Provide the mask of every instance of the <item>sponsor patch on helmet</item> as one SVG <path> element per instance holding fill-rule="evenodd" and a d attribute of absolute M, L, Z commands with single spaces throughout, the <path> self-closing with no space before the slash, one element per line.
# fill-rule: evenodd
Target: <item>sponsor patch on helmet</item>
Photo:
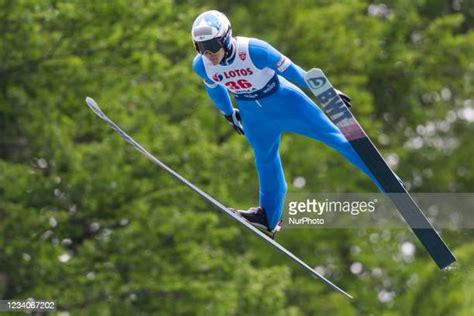
<path fill-rule="evenodd" d="M 198 27 L 193 30 L 193 35 L 196 37 L 210 35 L 214 34 L 212 32 L 212 28 L 208 26 L 200 26 L 202 27 Z"/>

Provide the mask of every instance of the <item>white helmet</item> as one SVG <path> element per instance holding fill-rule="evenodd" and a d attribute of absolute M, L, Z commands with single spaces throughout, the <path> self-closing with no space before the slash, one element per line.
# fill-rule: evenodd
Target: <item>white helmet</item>
<path fill-rule="evenodd" d="M 219 49 L 224 48 L 226 52 L 230 47 L 232 35 L 231 24 L 227 17 L 221 12 L 215 10 L 211 10 L 201 13 L 195 20 L 192 27 L 192 37 L 197 51 L 201 54 L 203 54 L 207 51 L 215 54 Z"/>

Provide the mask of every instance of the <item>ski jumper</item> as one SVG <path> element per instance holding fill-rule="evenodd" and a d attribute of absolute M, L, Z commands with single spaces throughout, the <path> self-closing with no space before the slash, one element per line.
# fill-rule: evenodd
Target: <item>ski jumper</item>
<path fill-rule="evenodd" d="M 299 87 L 308 88 L 304 79 L 305 71 L 266 42 L 253 38 L 235 37 L 231 55 L 216 66 L 199 54 L 194 58 L 193 69 L 204 81 L 208 94 L 220 111 L 226 115 L 232 115 L 233 109 L 228 90 L 232 93 L 240 111 L 245 135 L 253 150 L 259 179 L 259 201 L 266 213 L 269 229 L 273 229 L 281 218 L 287 187 L 279 154 L 280 139 L 283 132 L 292 132 L 306 136 L 322 142 L 336 150 L 358 168 L 369 176 L 376 185 L 380 186 L 366 166 L 339 130 L 311 99 Z"/>

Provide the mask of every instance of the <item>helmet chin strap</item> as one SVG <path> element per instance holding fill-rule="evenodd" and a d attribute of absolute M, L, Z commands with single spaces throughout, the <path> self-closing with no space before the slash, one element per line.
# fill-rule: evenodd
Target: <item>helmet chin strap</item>
<path fill-rule="evenodd" d="M 236 50 L 236 41 L 233 37 L 231 40 L 229 49 L 226 49 L 225 47 L 225 54 L 223 59 L 220 63 L 226 65 L 232 62 L 235 56 Z"/>

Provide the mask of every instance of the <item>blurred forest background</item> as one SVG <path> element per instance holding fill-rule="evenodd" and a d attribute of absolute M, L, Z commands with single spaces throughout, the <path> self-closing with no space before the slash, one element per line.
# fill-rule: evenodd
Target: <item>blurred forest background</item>
<path fill-rule="evenodd" d="M 220 9 L 231 19 L 234 35 L 257 37 L 269 42 L 305 69 L 322 67 L 335 86 L 352 96 L 355 115 L 412 192 L 471 192 L 474 186 L 474 173 L 472 169 L 474 122 L 474 0 L 399 0 L 390 2 L 357 0 L 201 1 L 67 1 L 1 0 L 0 127 L 0 299 L 55 299 L 62 314 L 107 315 L 134 314 L 191 315 L 474 315 L 474 250 L 472 229 L 440 231 L 460 262 L 452 271 L 439 271 L 409 229 L 286 229 L 277 240 L 357 298 L 351 301 L 334 292 L 230 220 L 144 158 L 90 111 L 83 99 L 91 95 L 120 126 L 157 157 L 225 204 L 246 209 L 258 202 L 258 184 L 252 152 L 246 140 L 232 130 L 207 97 L 201 80 L 191 71 L 195 52 L 189 33 L 194 18 L 203 10 Z M 280 149 L 290 192 L 374 192 L 375 186 L 329 148 L 297 135 L 285 135 Z M 400 252 L 406 243 L 415 245 L 415 253 L 407 257 Z"/>

